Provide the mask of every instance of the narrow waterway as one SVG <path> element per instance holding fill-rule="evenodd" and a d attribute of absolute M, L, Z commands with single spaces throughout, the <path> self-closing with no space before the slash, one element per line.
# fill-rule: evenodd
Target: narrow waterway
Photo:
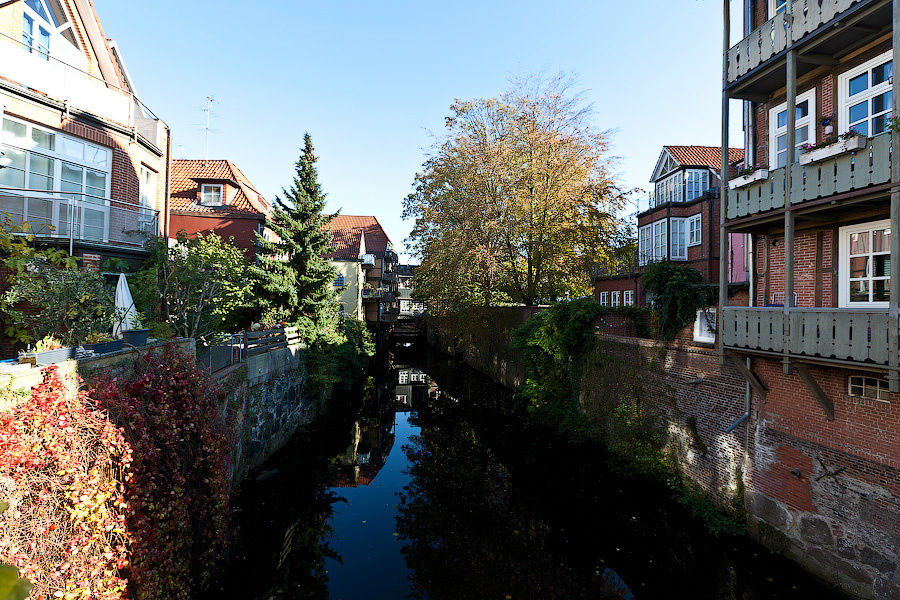
<path fill-rule="evenodd" d="M 745 539 L 713 537 L 676 502 L 662 485 L 613 473 L 599 445 L 562 439 L 552 431 L 529 426 L 514 410 L 508 393 L 468 368 L 423 350 L 406 356 L 394 355 L 392 368 L 353 393 L 337 399 L 316 425 L 301 433 L 245 484 L 237 500 L 240 537 L 234 559 L 213 597 L 247 600 L 330 598 L 334 600 L 422 598 L 455 599 L 707 598 L 712 599 L 837 598 L 795 567 Z"/>

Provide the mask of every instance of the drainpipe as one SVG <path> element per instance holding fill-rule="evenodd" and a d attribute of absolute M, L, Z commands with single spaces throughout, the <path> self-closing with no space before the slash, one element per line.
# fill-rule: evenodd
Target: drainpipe
<path fill-rule="evenodd" d="M 164 204 L 163 206 L 164 212 L 162 220 L 163 224 L 161 235 L 168 246 L 170 211 L 170 181 L 172 141 L 172 135 L 170 127 L 166 124 L 166 132 L 167 136 L 166 149 L 164 188 Z"/>
<path fill-rule="evenodd" d="M 751 395 L 752 391 L 749 382 L 745 382 L 745 389 L 744 413 L 733 423 L 725 430 L 725 433 L 730 433 L 748 419 L 750 415 L 750 409 Z M 746 357 L 746 364 L 748 371 L 751 366 L 751 361 L 749 357 Z"/>

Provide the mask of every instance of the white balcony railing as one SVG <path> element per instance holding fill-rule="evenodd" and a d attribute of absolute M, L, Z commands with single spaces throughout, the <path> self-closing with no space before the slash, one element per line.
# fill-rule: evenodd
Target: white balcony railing
<path fill-rule="evenodd" d="M 55 238 L 107 244 L 141 247 L 148 238 L 159 236 L 159 211 L 145 207 L 82 194 L 68 193 L 50 193 L 0 187 L 0 216 L 5 215 L 18 225 L 27 222 L 30 226 L 29 232 L 40 238 Z"/>

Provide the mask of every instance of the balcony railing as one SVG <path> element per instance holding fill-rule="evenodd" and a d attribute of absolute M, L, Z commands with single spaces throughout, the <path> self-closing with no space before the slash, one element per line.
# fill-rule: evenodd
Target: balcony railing
<path fill-rule="evenodd" d="M 687 186 L 682 183 L 678 183 L 672 193 L 658 195 L 652 192 L 640 197 L 635 201 L 638 214 L 648 211 L 668 203 L 678 203 L 691 202 L 698 199 L 718 197 L 718 187 L 711 187 L 699 195 L 695 195 L 689 199 L 687 196 Z"/>
<path fill-rule="evenodd" d="M 0 62 L 3 66 L 3 78 L 21 84 L 71 108 L 78 109 L 119 124 L 134 128 L 137 133 L 156 147 L 162 147 L 162 123 L 132 92 L 60 60 L 53 56 L 29 49 L 23 41 L 0 33 Z"/>
<path fill-rule="evenodd" d="M 624 256 L 618 256 L 613 258 L 609 258 L 593 266 L 592 273 L 594 280 L 600 280 L 615 277 L 624 277 L 632 275 L 639 271 L 639 261 L 638 252 L 634 251 Z"/>
<path fill-rule="evenodd" d="M 727 348 L 783 353 L 785 336 L 790 334 L 789 352 L 793 356 L 886 366 L 889 361 L 889 319 L 887 310 L 866 310 L 823 308 L 791 308 L 786 322 L 783 308 L 765 308 L 725 307 L 720 323 L 722 344 Z"/>
<path fill-rule="evenodd" d="M 728 84 L 733 82 L 774 57 L 801 39 L 837 18 L 855 5 L 872 2 L 874 0 L 793 0 L 792 5 L 793 25 L 790 30 L 790 41 L 788 37 L 787 17 L 785 12 L 779 13 L 751 33 L 730 49 L 728 55 Z"/>
<path fill-rule="evenodd" d="M 385 290 L 382 288 L 363 288 L 361 291 L 363 300 L 379 300 L 384 297 Z"/>
<path fill-rule="evenodd" d="M 69 193 L 53 193 L 7 188 L 0 188 L 0 214 L 4 214 L 17 224 L 29 223 L 31 233 L 40 238 L 53 238 L 65 240 L 140 247 L 151 237 L 159 235 L 159 212 L 149 208 L 83 194 Z"/>
<path fill-rule="evenodd" d="M 889 131 L 870 138 L 865 148 L 830 158 L 820 162 L 803 165 L 798 162 L 792 165 L 792 180 L 791 201 L 792 205 L 889 182 L 891 177 L 891 136 Z M 785 204 L 785 167 L 769 171 L 768 178 L 737 189 L 729 189 L 726 212 L 728 220 L 784 208 Z"/>

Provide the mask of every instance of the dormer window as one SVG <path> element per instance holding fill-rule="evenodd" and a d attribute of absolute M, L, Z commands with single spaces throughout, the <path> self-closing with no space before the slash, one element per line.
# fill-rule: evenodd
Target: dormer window
<path fill-rule="evenodd" d="M 206 206 L 222 206 L 224 203 L 223 184 L 203 184 L 201 187 L 201 205 Z"/>
<path fill-rule="evenodd" d="M 49 61 L 51 50 L 51 41 L 54 37 L 57 41 L 61 38 L 65 39 L 71 46 L 63 49 L 54 40 L 53 45 L 55 56 L 59 47 L 63 55 L 61 59 L 71 59 L 77 51 L 78 45 L 70 23 L 62 6 L 58 0 L 25 0 L 23 4 L 23 29 L 22 39 L 24 48 L 27 52 L 37 54 L 43 59 Z"/>

